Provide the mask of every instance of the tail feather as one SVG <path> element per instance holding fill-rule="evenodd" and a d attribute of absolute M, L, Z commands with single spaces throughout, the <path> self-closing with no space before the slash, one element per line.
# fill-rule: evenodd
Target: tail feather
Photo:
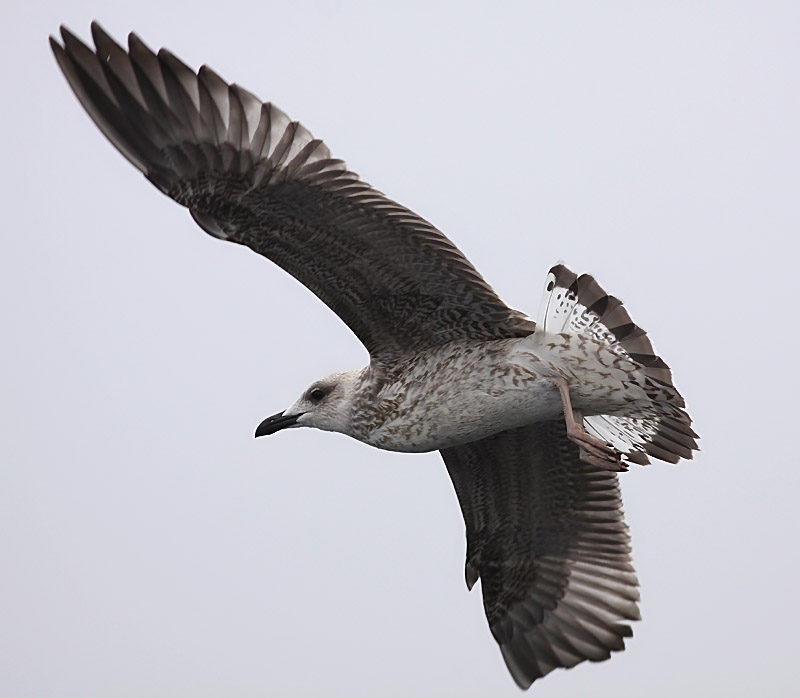
<path fill-rule="evenodd" d="M 548 274 L 545 293 L 539 318 L 544 331 L 552 333 L 562 332 L 587 334 L 613 347 L 617 347 L 645 368 L 646 374 L 672 386 L 671 372 L 665 362 L 657 356 L 645 331 L 635 324 L 619 299 L 606 293 L 591 275 L 585 274 L 578 276 L 560 263 L 553 267 Z"/>
<path fill-rule="evenodd" d="M 582 335 L 590 337 L 636 365 L 637 381 L 649 400 L 649 405 L 638 415 L 605 414 L 586 416 L 583 425 L 591 433 L 614 446 L 632 462 L 642 464 L 649 462 L 647 455 L 675 464 L 681 458 L 691 459 L 693 451 L 697 449 L 697 435 L 691 428 L 691 418 L 684 410 L 685 402 L 674 385 L 670 368 L 656 353 L 645 331 L 634 322 L 619 299 L 606 293 L 593 277 L 587 274 L 578 276 L 559 263 L 549 271 L 540 311 L 538 331 L 550 334 Z"/>

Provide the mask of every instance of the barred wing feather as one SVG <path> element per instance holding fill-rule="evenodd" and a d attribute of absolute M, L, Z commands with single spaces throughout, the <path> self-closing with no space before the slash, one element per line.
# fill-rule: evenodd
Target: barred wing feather
<path fill-rule="evenodd" d="M 374 359 L 388 360 L 457 340 L 490 340 L 529 335 L 535 327 L 526 316 L 507 307 L 455 245 L 432 225 L 359 179 L 341 160 L 332 159 L 326 146 L 272 104 L 264 103 L 238 85 L 229 85 L 206 66 L 195 73 L 166 49 L 154 53 L 134 34 L 130 34 L 128 52 L 113 41 L 96 22 L 92 24 L 94 51 L 62 27 L 63 45 L 51 37 L 53 53 L 78 98 L 102 132 L 158 189 L 189 209 L 193 217 L 209 234 L 247 246 L 270 259 L 297 278 L 338 314 L 362 341 Z"/>
<path fill-rule="evenodd" d="M 585 660 L 599 661 L 624 648 L 624 638 L 633 634 L 626 621 L 639 619 L 637 580 L 631 563 L 629 538 L 616 474 L 580 462 L 577 446 L 567 438 L 563 419 L 514 429 L 474 442 L 441 451 L 460 503 L 466 527 L 467 541 L 466 580 L 470 589 L 480 577 L 487 622 L 513 677 L 521 689 L 558 667 L 572 667 Z"/>

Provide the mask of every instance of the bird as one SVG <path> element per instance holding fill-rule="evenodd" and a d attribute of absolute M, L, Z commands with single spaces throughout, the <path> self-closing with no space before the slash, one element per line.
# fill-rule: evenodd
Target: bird
<path fill-rule="evenodd" d="M 486 619 L 513 680 L 523 690 L 555 669 L 608 659 L 632 634 L 630 621 L 639 620 L 639 593 L 619 486 L 619 473 L 653 458 L 671 463 L 692 458 L 698 438 L 669 368 L 619 299 L 606 293 L 590 274 L 577 275 L 560 262 L 548 271 L 537 320 L 506 305 L 453 242 L 433 225 L 364 182 L 297 121 L 240 86 L 227 83 L 206 65 L 195 72 L 165 48 L 154 52 L 133 32 L 125 50 L 96 22 L 91 23 L 93 49 L 64 27 L 49 41 L 58 64 L 78 100 L 105 136 L 156 188 L 186 208 L 199 226 L 211 236 L 249 247 L 294 276 L 340 317 L 370 352 L 367 367 L 335 373 L 312 383 L 291 406 L 261 421 L 255 432 L 256 438 L 292 428 L 309 427 L 345 434 L 375 448 L 408 453 L 439 451 L 456 492 L 466 531 L 465 581 L 469 590 L 480 580 Z"/>

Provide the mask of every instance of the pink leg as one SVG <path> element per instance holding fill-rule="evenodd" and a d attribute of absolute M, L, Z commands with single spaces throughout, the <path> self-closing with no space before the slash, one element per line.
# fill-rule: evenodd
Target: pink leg
<path fill-rule="evenodd" d="M 561 395 L 568 437 L 579 446 L 581 461 L 605 470 L 617 472 L 627 470 L 626 465 L 621 460 L 621 454 L 610 445 L 587 433 L 583 427 L 581 410 L 573 410 L 569 390 L 569 386 L 565 379 L 559 378 L 555 381 Z"/>

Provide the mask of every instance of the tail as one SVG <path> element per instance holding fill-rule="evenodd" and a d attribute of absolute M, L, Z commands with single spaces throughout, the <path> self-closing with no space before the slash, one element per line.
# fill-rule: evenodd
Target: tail
<path fill-rule="evenodd" d="M 649 464 L 648 455 L 675 464 L 681 458 L 691 459 L 693 451 L 698 449 L 697 435 L 691 428 L 691 419 L 685 410 L 685 401 L 674 386 L 670 369 L 656 353 L 645 331 L 633 322 L 620 300 L 607 294 L 590 274 L 578 276 L 561 264 L 553 267 L 548 274 L 538 320 L 537 332 L 551 334 L 578 335 L 591 338 L 618 356 L 626 359 L 636 367 L 625 376 L 633 386 L 642 390 L 646 404 L 633 415 L 592 415 L 584 418 L 585 429 L 621 452 L 627 461 L 639 464 Z"/>

